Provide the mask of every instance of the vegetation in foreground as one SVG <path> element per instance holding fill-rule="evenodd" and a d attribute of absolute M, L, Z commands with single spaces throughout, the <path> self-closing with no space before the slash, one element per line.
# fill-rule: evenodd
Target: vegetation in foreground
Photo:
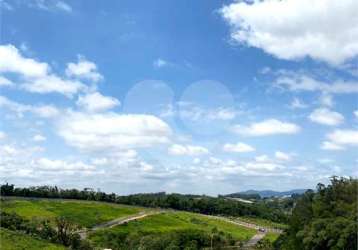
<path fill-rule="evenodd" d="M 145 234 L 147 235 L 133 233 L 128 235 L 118 235 L 114 238 L 112 235 L 106 236 L 105 245 L 113 249 L 119 249 L 128 250 L 132 249 L 155 250 L 166 250 L 173 249 L 177 250 L 181 249 L 185 250 L 210 249 L 223 249 L 226 247 L 234 246 L 236 243 L 233 239 L 221 231 L 212 230 L 210 233 L 200 230 L 190 229 L 185 229 L 187 230 L 174 231 L 166 233 L 150 234 Z"/>
<path fill-rule="evenodd" d="M 54 222 L 56 218 L 60 217 L 65 218 L 69 221 L 81 227 L 91 227 L 95 225 L 121 217 L 123 217 L 135 214 L 144 209 L 136 207 L 132 207 L 106 203 L 82 201 L 56 200 L 40 199 L 1 199 L 1 210 L 5 212 L 11 213 L 13 212 L 25 218 L 30 220 L 34 218 L 50 220 L 50 221 Z"/>
<path fill-rule="evenodd" d="M 0 224 L 1 228 L 4 228 L 19 233 L 26 235 L 31 236 L 37 239 L 41 239 L 52 243 L 56 243 L 61 244 L 66 247 L 70 247 L 70 249 L 87 250 L 93 249 L 88 242 L 84 240 L 81 240 L 80 236 L 77 232 L 77 227 L 73 224 L 65 219 L 60 217 L 55 220 L 56 225 L 57 226 L 53 227 L 48 220 L 37 220 L 39 219 L 28 220 L 20 216 L 15 213 L 10 214 L 2 211 L 0 212 L 1 218 Z"/>
<path fill-rule="evenodd" d="M 284 250 L 338 250 L 354 250 L 358 249 L 357 242 L 357 234 L 358 230 L 357 219 L 358 179 L 349 178 L 351 179 L 344 178 L 332 177 L 330 185 L 326 186 L 322 184 L 318 184 L 316 193 L 309 191 L 304 194 L 299 200 L 293 211 L 286 233 L 280 236 L 276 242 L 276 248 Z"/>
<path fill-rule="evenodd" d="M 19 232 L 8 230 L 9 229 L 0 228 L 0 237 L 1 249 L 4 250 L 17 250 L 21 249 L 32 250 L 37 250 L 41 249 L 46 250 L 62 250 L 66 249 L 64 246 L 47 242 L 47 241 L 39 239 L 37 239 L 28 235 Z"/>

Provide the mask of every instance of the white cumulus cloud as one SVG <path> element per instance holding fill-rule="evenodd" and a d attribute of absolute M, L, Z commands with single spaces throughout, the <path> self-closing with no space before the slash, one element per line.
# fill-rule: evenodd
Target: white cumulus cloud
<path fill-rule="evenodd" d="M 290 161 L 292 158 L 293 157 L 289 154 L 281 151 L 276 151 L 275 154 L 275 158 L 281 161 Z"/>
<path fill-rule="evenodd" d="M 260 1 L 239 1 L 223 7 L 221 11 L 223 18 L 232 26 L 231 36 L 233 40 L 243 44 L 261 49 L 270 54 L 282 59 L 294 60 L 303 58 L 307 56 L 317 60 L 324 61 L 333 65 L 339 65 L 358 55 L 358 17 L 355 12 L 358 8 L 358 1 L 354 0 L 284 0 L 264 0 Z"/>
<path fill-rule="evenodd" d="M 238 134 L 246 136 L 264 136 L 278 134 L 293 134 L 298 133 L 301 129 L 299 126 L 293 123 L 280 121 L 276 119 L 268 119 L 266 120 L 248 125 L 249 126 L 236 125 L 233 127 L 233 131 Z"/>
<path fill-rule="evenodd" d="M 309 119 L 314 122 L 325 125 L 332 126 L 336 126 L 343 123 L 344 121 L 344 116 L 338 112 L 332 111 L 326 108 L 317 108 L 319 109 L 315 109 L 309 116 Z"/>
<path fill-rule="evenodd" d="M 69 112 L 58 121 L 58 133 L 68 144 L 85 151 L 113 151 L 125 149 L 145 147 L 149 147 L 157 144 L 168 143 L 171 135 L 171 129 L 163 120 L 151 115 L 131 115 L 133 114 L 124 115 L 111 112 L 107 113 L 96 114 L 76 112 Z"/>
<path fill-rule="evenodd" d="M 46 141 L 46 137 L 42 136 L 44 135 L 38 134 L 34 136 L 33 137 L 32 139 L 37 142 L 39 142 Z"/>
<path fill-rule="evenodd" d="M 79 56 L 78 58 L 78 62 L 76 63 L 72 63 L 72 62 L 67 64 L 66 73 L 67 76 L 72 77 L 83 79 L 87 79 L 93 81 L 93 82 L 97 82 L 103 79 L 103 76 L 97 71 L 97 67 L 96 64 L 90 61 L 86 60 L 83 56 Z"/>
<path fill-rule="evenodd" d="M 57 92 L 67 96 L 68 97 L 72 97 L 76 93 L 82 90 L 86 89 L 86 86 L 80 82 L 75 80 L 69 80 L 63 79 L 55 75 L 47 75 L 40 78 L 31 79 L 27 79 L 23 85 L 22 83 L 22 88 L 30 92 L 44 94 Z"/>
<path fill-rule="evenodd" d="M 200 146 L 189 145 L 185 145 L 173 144 L 168 149 L 168 153 L 172 155 L 186 155 L 193 156 L 197 155 L 208 154 L 209 152 L 207 148 Z"/>
<path fill-rule="evenodd" d="M 344 145 L 349 146 L 358 146 L 358 130 L 354 130 L 346 129 L 345 130 L 341 129 L 337 129 L 327 135 L 327 137 L 333 144 L 344 146 Z"/>
<path fill-rule="evenodd" d="M 17 76 L 20 88 L 30 92 L 45 94 L 48 93 L 59 93 L 70 97 L 82 90 L 86 89 L 86 86 L 77 80 L 73 80 L 65 79 L 51 72 L 51 68 L 47 63 L 41 62 L 35 59 L 24 57 L 16 47 L 10 44 L 0 46 L 0 73 L 9 73 L 16 74 Z M 14 85 L 2 76 L 2 85 Z"/>
<path fill-rule="evenodd" d="M 255 148 L 247 144 L 240 142 L 239 143 L 233 144 L 228 143 L 223 146 L 223 151 L 228 152 L 233 152 L 240 153 L 251 152 L 255 151 Z"/>
<path fill-rule="evenodd" d="M 116 106 L 120 105 L 120 103 L 116 98 L 107 96 L 104 96 L 98 92 L 93 92 L 95 93 L 90 93 L 83 96 L 79 96 L 79 97 L 76 103 L 78 106 L 90 112 L 102 111 L 110 109 L 115 107 Z"/>
<path fill-rule="evenodd" d="M 0 46 L 0 72 L 8 72 L 21 74 L 27 77 L 41 77 L 47 75 L 50 69 L 49 65 L 46 63 L 42 63 L 30 58 L 24 58 L 15 46 L 8 44 L 10 45 L 4 45 Z"/>
<path fill-rule="evenodd" d="M 321 145 L 321 149 L 326 150 L 337 151 L 346 149 L 342 146 L 329 141 L 323 141 Z"/>

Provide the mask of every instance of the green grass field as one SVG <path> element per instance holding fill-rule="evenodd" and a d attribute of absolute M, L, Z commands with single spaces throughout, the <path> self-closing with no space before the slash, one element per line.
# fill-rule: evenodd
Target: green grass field
<path fill-rule="evenodd" d="M 246 241 L 252 237 L 256 232 L 256 230 L 247 228 L 219 219 L 198 214 L 171 210 L 158 214 L 154 214 L 135 221 L 131 221 L 126 224 L 116 226 L 112 228 L 108 228 L 95 231 L 89 234 L 89 240 L 93 242 L 96 246 L 106 246 L 108 242 L 115 240 L 123 239 L 128 235 L 158 235 L 193 230 L 202 231 L 210 233 L 215 227 L 219 231 L 232 236 L 232 238 L 238 241 Z M 142 211 L 153 211 L 150 209 L 121 205 L 99 202 L 95 202 L 68 200 L 32 199 L 11 198 L 9 199 L 1 200 L 1 209 L 6 212 L 14 212 L 21 216 L 29 219 L 36 218 L 45 218 L 51 220 L 59 216 L 63 216 L 74 223 L 84 227 L 90 227 L 107 221 L 136 214 Z M 24 235 L 12 233 L 3 230 L 2 234 L 4 239 L 0 249 L 62 249 L 55 246 Z M 23 240 L 16 241 L 10 237 L 22 237 Z M 28 241 L 31 247 L 20 247 Z M 34 243 L 30 242 L 37 241 Z"/>
<path fill-rule="evenodd" d="M 66 249 L 66 248 L 60 245 L 49 243 L 45 241 L 33 238 L 30 236 L 26 235 L 16 232 L 1 228 L 0 229 L 0 249 L 5 250 L 62 250 Z"/>
<path fill-rule="evenodd" d="M 130 233 L 147 235 L 145 234 L 157 234 L 189 230 L 200 230 L 209 232 L 215 227 L 220 231 L 231 234 L 235 240 L 245 241 L 251 238 L 255 234 L 256 230 L 245 228 L 231 223 L 201 215 L 185 212 L 167 212 L 159 214 L 152 215 L 137 221 L 132 221 L 124 225 L 120 225 L 109 229 L 105 229 L 94 232 L 90 235 L 90 239 L 96 243 L 100 244 L 103 240 L 104 236 L 108 233 L 112 234 L 125 235 Z"/>
<path fill-rule="evenodd" d="M 264 238 L 268 240 L 272 243 L 276 241 L 276 240 L 279 236 L 279 234 L 270 232 L 268 232 Z"/>
<path fill-rule="evenodd" d="M 144 209 L 142 208 L 98 202 L 91 202 L 83 201 L 65 200 L 29 199 L 6 199 L 1 201 L 1 210 L 7 212 L 14 212 L 19 215 L 28 219 L 37 218 L 45 218 L 51 220 L 57 217 L 61 216 L 65 217 L 72 222 L 82 227 L 91 227 L 97 224 L 112 220 L 121 217 L 123 217 L 138 213 Z"/>

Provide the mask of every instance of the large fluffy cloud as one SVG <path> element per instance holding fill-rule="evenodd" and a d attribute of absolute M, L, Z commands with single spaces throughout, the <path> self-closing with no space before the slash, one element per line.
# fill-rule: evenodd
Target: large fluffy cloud
<path fill-rule="evenodd" d="M 294 134 L 299 132 L 301 128 L 297 125 L 293 123 L 286 122 L 280 121 L 276 119 L 268 119 L 260 122 L 254 123 L 253 123 L 248 126 L 236 125 L 233 127 L 233 131 L 238 134 L 248 136 L 262 136 L 278 134 Z"/>
<path fill-rule="evenodd" d="M 167 143 L 171 134 L 171 129 L 167 124 L 155 116 L 149 115 L 124 115 L 113 113 L 94 114 L 74 112 L 70 112 L 58 122 L 58 134 L 70 145 L 86 151 L 102 151 L 119 150 L 131 148 L 148 147 L 156 144 Z"/>
<path fill-rule="evenodd" d="M 46 63 L 39 62 L 35 60 L 30 58 L 26 58 L 21 55 L 17 48 L 12 45 L 2 45 L 0 48 L 0 72 L 8 72 L 21 74 L 28 77 L 41 77 L 47 75 L 50 69 L 49 65 Z"/>
<path fill-rule="evenodd" d="M 221 11 L 223 17 L 232 27 L 231 37 L 236 41 L 254 47 L 259 48 L 270 54 L 282 59 L 299 59 L 308 56 L 312 58 L 324 61 L 334 65 L 341 64 L 350 59 L 358 55 L 358 17 L 355 12 L 358 8 L 358 1 L 353 0 L 263 0 L 261 1 L 239 1 L 223 7 Z"/>
<path fill-rule="evenodd" d="M 326 136 L 328 140 L 322 142 L 321 147 L 321 149 L 326 150 L 333 150 L 337 151 L 339 150 L 343 150 L 348 146 L 358 146 L 358 130 L 341 129 L 337 129 L 332 132 L 328 134 Z"/>
<path fill-rule="evenodd" d="M 86 86 L 77 80 L 65 79 L 51 72 L 51 67 L 47 63 L 41 62 L 35 59 L 24 57 L 16 47 L 9 44 L 9 45 L 0 45 L 0 74 L 6 74 L 11 73 L 16 75 L 18 82 L 22 89 L 24 89 L 30 92 L 46 94 L 44 93 L 59 93 L 69 97 L 82 90 L 86 89 Z M 0 75 L 2 81 L 2 85 L 14 85 L 9 80 Z"/>

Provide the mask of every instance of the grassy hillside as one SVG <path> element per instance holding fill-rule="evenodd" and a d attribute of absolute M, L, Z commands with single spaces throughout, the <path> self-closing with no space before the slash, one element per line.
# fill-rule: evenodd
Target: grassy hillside
<path fill-rule="evenodd" d="M 36 217 L 39 218 L 44 218 L 52 220 L 57 217 L 61 216 L 78 225 L 84 227 L 90 227 L 103 222 L 130 215 L 135 214 L 143 210 L 142 208 L 99 202 L 76 201 L 72 200 L 58 200 L 36 199 L 6 199 L 1 201 L 1 210 L 7 212 L 14 212 L 23 217 L 29 219 Z"/>
<path fill-rule="evenodd" d="M 274 243 L 279 236 L 279 234 L 270 232 L 268 232 L 264 238 L 268 240 L 272 243 Z"/>
<path fill-rule="evenodd" d="M 149 216 L 141 220 L 129 222 L 125 225 L 120 225 L 110 229 L 106 229 L 115 232 L 123 232 L 127 233 L 131 232 L 150 233 L 163 233 L 173 231 L 183 230 L 188 229 L 197 229 L 207 231 L 211 231 L 212 228 L 216 227 L 220 231 L 224 231 L 231 234 L 235 238 L 239 240 L 243 240 L 251 238 L 255 234 L 256 230 L 246 228 L 224 221 L 218 219 L 212 218 L 198 214 L 195 214 L 187 212 L 168 212 Z"/>
<path fill-rule="evenodd" d="M 202 231 L 210 234 L 214 228 L 226 234 L 230 234 L 234 240 L 245 241 L 251 238 L 255 234 L 255 230 L 246 228 L 227 222 L 218 219 L 212 218 L 198 214 L 195 214 L 187 212 L 167 212 L 164 213 L 153 215 L 137 221 L 132 221 L 126 224 L 107 229 L 100 230 L 95 232 L 90 235 L 90 238 L 96 245 L 106 247 L 111 246 L 112 241 L 117 238 L 125 239 L 129 235 L 157 235 L 188 231 Z"/>
<path fill-rule="evenodd" d="M 88 233 L 88 239 L 94 246 L 106 248 L 119 249 L 126 249 L 128 243 L 134 249 L 164 249 L 168 246 L 185 246 L 191 249 L 199 249 L 203 247 L 208 247 L 211 243 L 215 246 L 227 246 L 236 244 L 238 241 L 245 242 L 255 234 L 256 230 L 247 228 L 216 218 L 199 214 L 187 212 L 170 210 L 165 210 L 161 213 L 152 214 L 143 218 L 134 220 L 127 223 L 109 228 L 101 229 Z M 1 201 L 1 209 L 5 212 L 11 213 L 13 212 L 27 219 L 38 218 L 44 218 L 52 220 L 59 216 L 64 216 L 70 221 L 84 227 L 91 227 L 102 223 L 108 221 L 137 214 L 143 211 L 153 211 L 145 208 L 119 205 L 101 202 L 95 202 L 68 200 L 32 199 L 10 198 Z M 42 246 L 36 245 L 42 242 L 32 244 L 35 248 L 27 248 L 26 245 L 22 248 L 3 248 L 6 249 L 42 249 Z M 11 241 L 9 240 L 4 242 L 8 247 L 12 246 L 17 247 L 16 244 L 11 245 Z M 15 235 L 10 235 L 6 230 L 4 238 L 9 239 Z M 19 244 L 26 244 L 20 240 L 13 239 Z M 35 239 L 31 238 L 27 239 L 23 236 L 26 241 L 30 242 Z M 21 233 L 17 236 L 22 237 Z M 54 247 L 50 245 L 47 247 Z"/>
<path fill-rule="evenodd" d="M 49 243 L 45 241 L 36 239 L 31 237 L 31 236 L 26 235 L 13 231 L 8 230 L 6 229 L 0 228 L 0 248 L 3 250 L 41 250 L 39 249 L 46 250 L 62 250 L 66 249 L 66 248 L 60 245 Z"/>

